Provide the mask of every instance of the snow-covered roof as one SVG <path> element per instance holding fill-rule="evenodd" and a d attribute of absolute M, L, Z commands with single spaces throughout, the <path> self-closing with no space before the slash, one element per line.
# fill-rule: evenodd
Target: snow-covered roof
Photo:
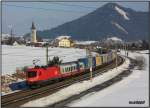
<path fill-rule="evenodd" d="M 12 35 L 8 34 L 2 33 L 2 37 L 10 37 Z M 18 37 L 22 38 L 24 36 L 20 35 L 15 35 L 12 37 Z"/>
<path fill-rule="evenodd" d="M 67 39 L 71 38 L 71 36 L 58 36 L 56 39 L 60 40 L 64 38 L 68 38 Z"/>
<path fill-rule="evenodd" d="M 112 38 L 107 38 L 107 40 L 119 41 L 122 42 L 122 40 L 120 38 L 116 37 L 110 37 Z"/>
<path fill-rule="evenodd" d="M 2 32 L 2 37 L 10 37 L 10 34 L 3 34 Z"/>
<path fill-rule="evenodd" d="M 96 42 L 97 41 L 76 41 L 76 44 L 88 45 Z"/>
<path fill-rule="evenodd" d="M 14 45 L 19 45 L 18 42 L 15 41 L 13 44 Z"/>

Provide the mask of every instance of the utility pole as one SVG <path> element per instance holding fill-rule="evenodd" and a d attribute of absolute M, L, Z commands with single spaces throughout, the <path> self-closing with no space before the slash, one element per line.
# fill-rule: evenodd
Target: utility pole
<path fill-rule="evenodd" d="M 46 65 L 48 65 L 48 44 L 46 47 Z"/>
<path fill-rule="evenodd" d="M 126 44 L 126 46 L 127 56 L 128 58 L 128 44 Z"/>
<path fill-rule="evenodd" d="M 118 60 L 117 53 L 117 43 L 116 45 L 116 68 L 117 70 L 118 63 L 117 58 Z"/>
<path fill-rule="evenodd" d="M 124 54 L 125 52 L 125 43 L 124 41 L 123 50 L 124 48 Z"/>
<path fill-rule="evenodd" d="M 89 54 L 88 58 L 90 71 L 90 80 L 92 81 L 93 74 L 92 71 L 92 63 L 93 65 L 92 60 L 92 56 L 91 49 L 89 49 Z"/>
<path fill-rule="evenodd" d="M 90 80 L 92 81 L 93 74 L 92 71 L 92 56 L 90 48 L 89 51 L 87 47 L 86 49 L 86 56 L 88 59 L 88 67 L 90 70 Z"/>
<path fill-rule="evenodd" d="M 14 28 L 10 27 L 10 43 L 12 46 L 13 42 L 13 29 Z"/>
<path fill-rule="evenodd" d="M 86 55 L 87 59 L 89 55 L 89 52 L 87 48 L 86 49 Z"/>
<path fill-rule="evenodd" d="M 126 42 L 125 45 L 125 57 L 127 55 L 126 48 Z"/>
<path fill-rule="evenodd" d="M 116 70 L 118 65 L 118 61 L 117 50 L 116 52 Z"/>
<path fill-rule="evenodd" d="M 90 50 L 90 80 L 92 81 L 93 76 L 92 69 L 92 55 Z"/>
<path fill-rule="evenodd" d="M 124 43 L 124 47 L 125 55 L 126 57 L 126 43 Z"/>

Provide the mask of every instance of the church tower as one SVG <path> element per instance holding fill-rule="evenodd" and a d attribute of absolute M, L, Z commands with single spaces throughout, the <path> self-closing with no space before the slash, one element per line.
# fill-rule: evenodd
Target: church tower
<path fill-rule="evenodd" d="M 36 30 L 34 22 L 32 22 L 31 33 L 31 42 L 36 43 L 37 42 L 36 35 Z"/>

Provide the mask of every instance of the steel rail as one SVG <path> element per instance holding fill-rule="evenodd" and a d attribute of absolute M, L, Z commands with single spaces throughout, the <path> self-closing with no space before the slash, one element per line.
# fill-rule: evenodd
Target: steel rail
<path fill-rule="evenodd" d="M 2 99 L 2 106 L 9 106 L 15 103 L 26 100 L 27 99 L 29 99 L 40 95 L 49 92 L 47 93 L 51 94 L 61 89 L 62 88 L 66 87 L 74 83 L 85 80 L 89 79 L 90 76 L 89 73 L 87 73 L 80 76 L 74 77 L 73 77 L 69 79 L 56 83 L 46 86 L 36 89 L 31 90 L 29 89 L 21 91 L 6 95 L 2 96 L 1 101 Z M 93 75 L 94 77 L 103 73 L 115 67 L 115 61 L 113 62 L 112 63 L 105 66 L 104 67 L 97 70 L 93 72 Z M 118 66 L 122 64 L 124 61 L 125 60 L 121 57 L 118 57 L 119 63 L 118 61 Z"/>

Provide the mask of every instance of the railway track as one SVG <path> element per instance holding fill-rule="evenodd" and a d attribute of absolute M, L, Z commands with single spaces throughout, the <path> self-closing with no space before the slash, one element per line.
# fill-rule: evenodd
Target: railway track
<path fill-rule="evenodd" d="M 89 73 L 84 73 L 86 74 L 83 74 L 79 76 L 69 78 L 60 82 L 59 82 L 49 85 L 36 89 L 31 90 L 29 89 L 17 92 L 11 94 L 5 95 L 1 97 L 1 103 L 2 107 L 18 107 L 23 104 L 32 100 L 40 98 L 51 94 L 54 93 L 62 88 L 66 87 L 74 83 L 85 80 L 89 79 L 90 76 Z M 105 66 L 93 72 L 93 77 L 94 77 L 108 71 L 108 70 L 113 68 L 117 65 L 116 64 L 114 60 L 112 63 Z M 124 61 L 124 59 L 123 58 L 119 56 L 118 59 L 118 66 L 122 64 Z"/>
<path fill-rule="evenodd" d="M 111 79 L 104 82 L 103 83 L 93 87 L 87 90 L 82 92 L 79 94 L 74 95 L 66 99 L 50 105 L 46 107 L 61 107 L 59 106 L 64 107 L 68 107 L 67 105 L 76 100 L 80 99 L 84 96 L 90 93 L 96 92 L 100 92 L 99 91 L 104 89 L 120 81 L 124 78 L 128 76 L 132 73 L 132 68 L 133 70 L 135 66 L 139 66 L 137 63 L 137 61 L 133 59 L 129 58 L 131 62 L 127 70 L 125 70 L 116 76 Z"/>

